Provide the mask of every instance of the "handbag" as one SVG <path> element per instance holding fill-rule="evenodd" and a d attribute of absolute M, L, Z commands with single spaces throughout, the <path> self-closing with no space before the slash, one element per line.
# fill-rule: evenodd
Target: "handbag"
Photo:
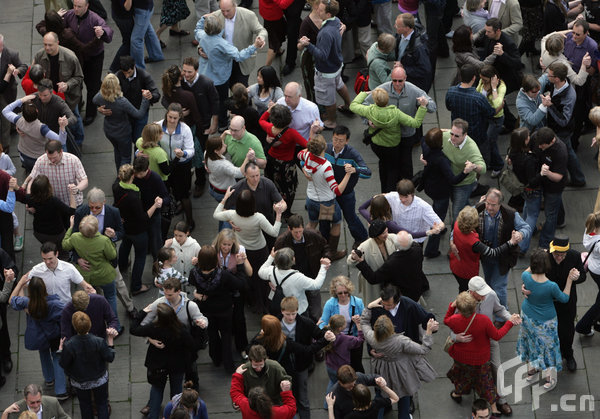
<path fill-rule="evenodd" d="M 499 180 L 500 185 L 508 191 L 513 196 L 522 194 L 525 189 L 525 184 L 521 183 L 516 175 L 512 169 L 512 167 L 507 165 L 506 169 L 501 173 Z"/>
<path fill-rule="evenodd" d="M 455 342 L 451 337 L 449 334 L 444 344 L 443 349 L 445 352 L 449 352 L 450 349 Z M 464 331 L 463 333 L 466 333 L 470 327 L 477 313 L 475 313 L 477 312 L 473 313 L 472 317 L 468 325 Z"/>
<path fill-rule="evenodd" d="M 366 128 L 363 132 L 363 137 L 362 142 L 366 145 L 370 145 L 373 143 L 371 139 L 381 131 L 381 128 L 376 128 L 373 132 L 369 132 L 370 128 Z"/>
<path fill-rule="evenodd" d="M 188 300 L 186 303 L 186 312 L 188 317 L 188 321 L 190 328 L 190 333 L 192 337 L 194 342 L 194 346 L 193 351 L 194 353 L 198 351 L 206 348 L 208 344 L 208 339 L 206 330 L 198 326 L 192 319 L 190 315 L 189 309 L 189 305 L 190 301 Z"/>
<path fill-rule="evenodd" d="M 166 382 L 168 374 L 168 370 L 163 368 L 159 369 L 153 369 L 147 368 L 147 380 L 149 384 L 159 386 L 163 386 Z"/>
<path fill-rule="evenodd" d="M 333 221 L 333 219 L 335 211 L 335 204 L 328 206 L 327 206 L 323 204 L 318 204 L 320 205 L 319 209 L 319 213 L 318 220 L 321 221 Z"/>
<path fill-rule="evenodd" d="M 581 257 L 583 265 L 585 272 L 589 272 L 588 265 L 588 260 L 590 256 L 591 253 L 593 252 L 594 248 L 598 242 L 597 240 L 592 246 L 589 252 L 583 252 L 581 253 Z"/>

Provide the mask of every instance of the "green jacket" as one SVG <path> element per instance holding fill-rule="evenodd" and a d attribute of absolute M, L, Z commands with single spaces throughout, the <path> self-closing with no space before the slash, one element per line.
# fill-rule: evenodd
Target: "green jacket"
<path fill-rule="evenodd" d="M 265 372 L 260 376 L 254 371 L 250 362 L 246 362 L 244 366 L 247 370 L 243 373 L 244 383 L 244 391 L 247 396 L 249 390 L 255 387 L 263 387 L 272 400 L 274 405 L 281 405 L 282 401 L 280 395 L 281 390 L 280 383 L 283 380 L 287 380 L 292 381 L 291 377 L 286 373 L 284 368 L 277 362 L 273 360 L 267 359 L 265 361 Z"/>
<path fill-rule="evenodd" d="M 73 234 L 71 228 L 69 228 L 62 242 L 63 249 L 68 250 L 74 249 L 80 257 L 86 260 L 90 263 L 90 268 L 88 271 L 84 270 L 77 264 L 76 267 L 85 280 L 93 286 L 98 286 L 110 284 L 115 280 L 116 274 L 115 268 L 111 265 L 111 261 L 116 258 L 116 249 L 110 238 L 97 232 L 94 237 L 90 238 L 85 237 L 79 232 Z"/>
<path fill-rule="evenodd" d="M 351 103 L 350 108 L 351 111 L 371 121 L 376 127 L 382 129 L 372 139 L 373 143 L 385 147 L 395 147 L 401 142 L 401 126 L 408 126 L 416 128 L 421 126 L 422 122 L 427 111 L 426 107 L 420 105 L 414 118 L 406 114 L 393 105 L 389 105 L 385 107 L 380 107 L 375 104 L 369 105 L 362 105 L 369 92 L 360 92 Z M 369 128 L 369 132 L 373 132 L 374 128 Z"/>

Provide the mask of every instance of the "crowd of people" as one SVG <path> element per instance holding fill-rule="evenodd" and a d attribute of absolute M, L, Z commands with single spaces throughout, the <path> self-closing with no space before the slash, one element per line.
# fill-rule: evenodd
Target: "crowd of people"
<path fill-rule="evenodd" d="M 527 380 L 552 391 L 564 366 L 574 373 L 573 340 L 576 332 L 587 338 L 600 328 L 600 297 L 576 325 L 576 288 L 589 274 L 600 287 L 600 212 L 592 212 L 585 222 L 584 245 L 589 253 L 583 257 L 557 229 L 566 224 L 562 193 L 566 186 L 578 188 L 587 184 L 577 154 L 580 136 L 594 126 L 600 134 L 597 69 L 600 16 L 586 3 L 519 4 L 516 0 L 465 1 L 461 25 L 451 32 L 452 19 L 459 11 L 457 0 L 424 1 L 425 16 L 419 15 L 419 1 L 399 0 L 397 17 L 392 20 L 391 0 L 259 0 L 258 15 L 250 9 L 252 1 L 196 0 L 197 23 L 191 40 L 199 53 L 163 70 L 160 90 L 145 67 L 164 61 L 162 32 L 178 37 L 192 35 L 178 24 L 191 13 L 184 0 L 163 0 L 159 28 L 151 28 L 154 0 L 112 0 L 112 26 L 100 0 L 47 0 L 45 18 L 35 26 L 44 42 L 29 66 L 0 39 L 0 129 L 0 277 L 0 388 L 13 368 L 6 307 L 26 312 L 25 349 L 39 351 L 43 382 L 26 385 L 23 399 L 4 409 L 1 419 L 27 417 L 26 412 L 68 418 L 59 403 L 77 395 L 82 418 L 107 418 L 111 413 L 108 364 L 115 359 L 114 341 L 126 332 L 118 313 L 118 298 L 130 319 L 130 334 L 145 338 L 149 398 L 140 411 L 150 418 L 208 418 L 211 403 L 203 401 L 197 365 L 198 351 L 207 348 L 212 363 L 232 376 L 230 392 L 234 408 L 245 418 L 310 418 L 308 377 L 322 360 L 330 382 L 323 384 L 323 406 L 332 418 L 371 418 L 397 404 L 399 419 L 412 417 L 415 394 L 437 374 L 427 359 L 440 323 L 420 304 L 432 289 L 422 266 L 441 255 L 440 240 L 449 240 L 449 267 L 458 284 L 458 296 L 450 301 L 443 322 L 452 331 L 444 347 L 454 362 L 446 375 L 454 386 L 449 396 L 457 403 L 474 389 L 473 418 L 513 414 L 496 380 L 501 361 L 498 340 L 520 325 L 515 352 L 528 365 Z M 104 134 L 114 149 L 113 204 L 88 176 L 81 159 L 86 129 L 101 114 Z M 426 114 L 438 111 L 430 95 L 438 57 L 447 57 L 450 42 L 457 64 L 456 76 L 444 99 L 452 120 L 450 128 L 421 129 Z M 367 225 L 357 216 L 356 191 L 372 172 L 350 140 L 361 139 L 338 121 L 337 113 L 364 118 L 363 140 L 377 158 L 380 191 L 357 208 Z M 25 203 L 43 260 L 20 276 L 14 255 L 24 247 L 14 202 Z M 192 233 L 208 224 L 194 218 L 191 201 L 207 191 L 217 202 L 213 215 L 219 226 L 212 242 L 198 243 Z M 531 258 L 522 278 L 523 303 L 517 314 L 508 312 L 508 278 L 519 257 Z M 344 67 L 353 60 L 365 62 L 370 79 L 351 101 Z M 112 42 L 115 28 L 123 39 L 107 74 L 102 78 L 105 44 Z M 26 177 L 19 186 L 10 153 L 12 124 L 16 130 L 18 156 Z M 331 264 L 342 259 L 358 270 L 356 278 L 327 275 Z M 540 56 L 540 77 L 523 73 L 522 54 Z M 139 311 L 132 298 L 152 290 L 159 297 Z M 261 331 L 248 339 L 246 315 L 259 315 Z M 295 201 L 300 175 L 307 179 L 305 209 Z M 299 59 L 303 82 L 281 83 Z M 149 121 L 149 108 L 159 103 L 166 109 L 162 120 Z M 413 169 L 414 146 L 421 146 L 422 172 Z M 511 134 L 506 158 L 498 147 L 499 135 Z M 340 240 L 344 219 L 352 238 L 351 250 Z M 257 51 L 267 45 L 266 64 L 257 68 Z M 517 119 L 507 103 L 507 95 L 516 91 Z M 482 175 L 499 178 L 500 189 L 484 185 Z M 145 281 L 147 256 L 152 258 L 152 283 Z M 170 404 L 161 407 L 167 379 L 170 385 Z M 281 75 L 271 64 L 286 53 Z M 322 305 L 320 290 L 326 287 L 331 297 Z M 26 96 L 16 98 L 19 78 Z M 422 189 L 432 203 L 416 195 Z M 254 70 L 258 83 L 248 85 Z"/>

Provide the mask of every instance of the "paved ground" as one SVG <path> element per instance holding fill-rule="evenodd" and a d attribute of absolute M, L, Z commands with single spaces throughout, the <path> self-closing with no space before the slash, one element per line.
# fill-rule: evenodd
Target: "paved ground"
<path fill-rule="evenodd" d="M 560 372 L 557 389 L 539 398 L 539 409 L 532 411 L 532 399 L 537 387 L 514 385 L 515 380 L 522 381 L 523 370 L 517 365 L 507 366 L 506 381 L 515 418 L 577 417 L 584 418 L 599 418 L 600 389 L 600 351 L 597 346 L 599 337 L 581 339 L 576 335 L 574 346 L 578 369 L 575 373 Z M 138 412 L 148 399 L 149 386 L 146 382 L 146 369 L 143 365 L 146 345 L 142 339 L 131 337 L 127 333 L 116 342 L 117 357 L 110 367 L 110 397 L 114 418 L 132 418 L 141 416 Z M 460 407 L 451 401 L 448 395 L 452 387 L 445 374 L 451 365 L 451 359 L 440 349 L 448 330 L 444 326 L 436 337 L 435 346 L 428 358 L 438 373 L 437 380 L 423 386 L 415 400 L 417 407 L 414 418 L 464 418 L 469 416 L 471 397 L 467 396 Z M 0 28 L 8 47 L 19 51 L 23 61 L 29 63 L 33 54 L 41 48 L 41 39 L 33 26 L 43 18 L 44 8 L 42 0 L 30 2 L 3 1 L 0 17 Z M 578 154 L 587 178 L 587 188 L 565 190 L 564 199 L 567 215 L 567 227 L 561 232 L 569 235 L 574 246 L 580 250 L 584 219 L 593 207 L 599 181 L 593 154 L 589 148 L 591 135 L 585 135 Z M 26 383 L 43 382 L 38 355 L 23 348 L 23 336 L 25 325 L 25 315 L 9 312 L 11 329 L 14 370 L 8 377 L 8 382 L 0 391 L 0 407 L 4 408 L 21 396 L 20 392 Z M 108 193 L 115 176 L 111 146 L 103 134 L 101 117 L 87 128 L 83 161 L 92 186 L 98 186 Z M 199 365 L 201 397 L 207 402 L 210 418 L 240 417 L 232 410 L 228 392 L 230 378 L 223 371 L 212 366 L 206 352 L 202 352 Z M 425 299 L 425 306 L 441 318 L 449 301 L 456 295 L 457 286 L 449 270 L 447 259 L 443 257 L 426 261 L 425 267 L 432 289 Z M 425 129 L 437 126 L 450 127 L 450 116 L 444 105 L 445 93 L 455 73 L 453 56 L 439 60 L 434 86 L 430 94 L 438 104 L 438 114 L 428 114 L 425 120 Z M 215 204 L 214 200 L 206 193 L 202 198 L 193 200 L 194 214 L 198 227 L 192 235 L 202 244 L 211 242 L 217 231 L 217 223 L 211 217 Z M 162 39 L 167 43 L 166 62 L 148 65 L 155 80 L 159 81 L 162 69 L 181 62 L 183 57 L 194 54 L 189 38 L 169 37 L 166 32 Z M 31 217 L 25 215 L 22 206 L 17 206 L 17 212 L 25 233 L 25 248 L 18 256 L 18 261 L 24 272 L 40 261 L 38 241 L 32 235 Z M 308 381 L 314 418 L 326 418 L 325 411 L 321 409 L 327 378 L 324 366 L 318 365 Z M 340 116 L 338 121 L 351 127 L 353 134 L 352 143 L 362 154 L 373 171 L 377 172 L 377 161 L 373 153 L 359 141 L 363 127 L 359 119 Z M 527 265 L 526 259 L 521 259 L 509 278 L 509 308 L 516 312 L 521 304 L 520 293 L 514 291 L 520 287 L 520 273 Z M 582 315 L 593 302 L 598 290 L 592 280 L 579 286 L 578 315 Z M 362 202 L 379 190 L 379 180 L 375 173 L 370 180 L 360 180 L 357 189 L 358 201 Z M 357 272 L 341 261 L 334 264 L 322 289 L 323 300 L 327 298 L 328 280 L 337 274 L 345 274 L 356 280 Z M 508 360 L 515 357 L 516 328 L 501 341 L 502 360 Z M 107 46 L 105 70 L 119 44 L 120 37 L 117 32 L 112 44 Z M 156 296 L 155 291 L 134 298 L 136 306 L 142 308 Z M 294 209 L 300 212 L 305 198 L 305 184 L 301 183 Z M 80 417 L 76 399 L 62 405 L 75 418 Z M 248 318 L 249 337 L 258 331 L 258 318 L 252 314 Z M 151 111 L 151 120 L 162 119 L 165 110 L 155 105 Z M 193 2 L 188 2 L 193 14 L 182 26 L 189 30 L 194 28 Z M 300 72 L 297 68 L 284 82 L 295 80 L 301 82 Z M 343 238 L 348 249 L 353 241 L 346 228 Z M 17 165 L 16 146 L 17 138 L 13 138 L 12 157 Z M 151 284 L 150 261 L 143 281 Z M 501 151 L 506 151 L 507 137 L 502 137 Z M 119 318 L 126 319 L 124 308 L 119 306 Z M 413 157 L 417 169 L 419 152 L 415 149 Z M 442 240 L 442 253 L 447 252 L 447 240 Z M 347 73 L 353 78 L 356 68 L 349 67 Z M 161 1 L 155 1 L 155 12 L 159 13 Z M 497 182 L 485 177 L 484 182 L 492 185 Z M 106 8 L 110 10 L 110 1 L 102 0 Z M 19 168 L 18 179 L 23 180 L 23 171 Z M 264 62 L 264 50 L 257 62 Z M 155 14 L 153 21 L 157 25 L 159 16 Z"/>

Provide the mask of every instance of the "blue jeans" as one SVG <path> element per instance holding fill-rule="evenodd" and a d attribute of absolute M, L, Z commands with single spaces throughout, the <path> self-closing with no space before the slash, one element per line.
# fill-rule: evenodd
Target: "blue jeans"
<path fill-rule="evenodd" d="M 73 111 L 74 115 L 76 116 L 77 120 L 75 124 L 69 126 L 74 137 L 75 141 L 79 146 L 83 143 L 84 139 L 84 133 L 83 122 L 79 111 L 79 107 L 77 105 Z M 92 104 L 88 104 L 88 106 L 95 106 Z"/>
<path fill-rule="evenodd" d="M 135 120 L 137 119 L 130 118 L 132 129 L 131 141 L 135 145 L 137 139 L 141 137 L 141 134 L 143 129 L 148 122 L 148 113 L 147 111 L 144 117 L 140 119 Z"/>
<path fill-rule="evenodd" d="M 110 283 L 105 285 L 98 286 L 102 289 L 105 299 L 107 300 L 117 319 L 117 325 L 118 329 L 122 328 L 118 318 L 117 306 L 116 289 L 115 281 Z"/>
<path fill-rule="evenodd" d="M 326 240 L 329 238 L 329 234 L 331 225 L 341 223 L 342 219 L 342 215 L 340 207 L 336 199 L 328 201 L 319 202 L 311 200 L 307 196 L 306 201 L 306 208 L 309 217 L 309 221 L 314 223 L 318 222 L 319 226 L 319 230 L 321 234 Z M 334 213 L 332 221 L 319 221 L 320 205 L 322 204 L 325 206 L 329 207 L 333 204 L 335 206 Z"/>
<path fill-rule="evenodd" d="M 575 183 L 583 183 L 586 181 L 580 163 L 571 143 L 571 135 L 567 135 L 569 136 L 559 138 L 564 142 L 567 147 L 568 155 L 568 170 L 571 181 Z"/>
<path fill-rule="evenodd" d="M 136 63 L 136 65 L 143 69 L 146 68 L 144 60 L 144 42 L 148 53 L 149 59 L 157 61 L 164 60 L 164 56 L 157 36 L 151 24 L 151 18 L 154 10 L 147 10 L 138 8 L 134 8 L 134 25 L 131 36 L 130 52 Z"/>
<path fill-rule="evenodd" d="M 484 273 L 485 281 L 496 293 L 500 302 L 503 306 L 507 307 L 507 292 L 508 274 L 501 275 L 499 272 L 499 268 L 498 261 L 494 259 L 488 260 L 481 259 L 481 263 Z"/>
<path fill-rule="evenodd" d="M 439 247 L 441 236 L 441 234 L 430 235 L 424 251 L 424 254 L 426 257 L 435 255 L 439 251 Z M 434 199 L 433 202 L 432 207 L 435 213 L 439 216 L 442 221 L 445 219 L 447 211 L 449 205 L 450 197 L 442 199 Z"/>
<path fill-rule="evenodd" d="M 44 379 L 48 383 L 54 381 L 55 389 L 55 394 L 64 394 L 67 392 L 66 387 L 66 378 L 63 369 L 59 364 L 60 355 L 55 352 L 52 352 L 50 348 L 43 350 L 38 350 Z"/>
<path fill-rule="evenodd" d="M 368 239 L 368 232 L 358 217 L 356 211 L 356 200 L 355 193 L 353 190 L 351 193 L 339 196 L 336 199 L 343 213 L 344 218 L 348 224 L 348 228 L 356 243 L 361 243 Z"/>
<path fill-rule="evenodd" d="M 120 167 L 125 164 L 131 164 L 132 148 L 131 141 L 127 138 L 118 138 L 108 134 L 109 133 L 104 133 L 113 146 L 114 160 L 116 167 L 117 173 Z"/>
<path fill-rule="evenodd" d="M 22 165 L 26 172 L 26 173 L 30 173 L 32 170 L 34 166 L 37 159 L 24 155 L 23 153 L 19 152 Z"/>
<path fill-rule="evenodd" d="M 150 251 L 155 261 L 159 250 L 163 247 L 164 241 L 162 238 L 162 217 L 161 213 L 158 209 L 150 219 L 149 232 L 149 241 Z"/>
<path fill-rule="evenodd" d="M 108 404 L 108 381 L 106 383 L 98 387 L 88 390 L 84 390 L 76 389 L 77 395 L 80 405 L 81 415 L 82 419 L 94 419 L 93 409 L 92 394 L 96 406 L 98 419 L 109 419 Z"/>
<path fill-rule="evenodd" d="M 595 322 L 597 320 L 600 318 L 600 275 L 594 273 L 589 271 L 591 277 L 597 285 L 599 289 L 596 299 L 594 303 L 588 310 L 581 319 L 576 325 L 575 329 L 578 333 L 585 334 L 590 333 Z"/>
<path fill-rule="evenodd" d="M 329 394 L 331 391 L 332 387 L 336 384 L 338 380 L 337 375 L 337 371 L 328 367 L 326 367 L 327 374 L 329 378 L 329 380 L 325 394 Z M 324 406 L 327 410 L 327 403 L 325 400 L 324 405 Z"/>
<path fill-rule="evenodd" d="M 164 390 L 166 383 L 166 379 L 163 383 L 153 384 L 151 387 L 149 403 L 150 411 L 148 415 L 148 419 L 158 419 L 160 414 L 160 410 L 162 402 Z M 170 395 L 171 398 L 176 395 L 182 393 L 182 388 L 184 373 L 180 372 L 181 373 L 169 373 Z"/>
<path fill-rule="evenodd" d="M 116 73 L 120 68 L 120 59 L 122 56 L 126 56 L 130 55 L 130 43 L 132 31 L 134 26 L 134 22 L 132 17 L 125 18 L 117 17 L 113 15 L 112 17 L 116 24 L 121 34 L 122 38 L 122 43 L 117 52 L 110 66 L 110 72 Z"/>
<path fill-rule="evenodd" d="M 136 292 L 141 288 L 142 282 L 142 277 L 145 265 L 148 246 L 148 232 L 144 232 L 136 235 L 125 235 L 120 246 L 118 258 L 120 271 L 122 274 L 127 271 L 127 265 L 132 245 L 134 248 L 135 255 L 132 268 L 130 288 L 132 292 Z"/>
<path fill-rule="evenodd" d="M 452 222 L 456 221 L 459 213 L 465 206 L 469 205 L 469 201 L 470 195 L 476 185 L 476 182 L 467 185 L 455 186 L 452 187 Z"/>
<path fill-rule="evenodd" d="M 214 188 L 209 183 L 208 193 L 219 203 L 220 203 L 224 197 L 224 194 L 218 192 L 214 190 Z M 219 221 L 219 231 L 223 230 L 223 229 L 227 228 L 231 229 L 232 228 L 230 223 L 226 221 Z"/>
<path fill-rule="evenodd" d="M 521 216 L 526 223 L 530 226 L 531 234 L 525 237 L 523 241 L 519 243 L 520 250 L 525 253 L 529 249 L 531 238 L 536 230 L 537 228 L 537 221 L 541 207 L 542 197 L 541 189 L 529 192 L 524 192 L 525 202 Z"/>
<path fill-rule="evenodd" d="M 539 247 L 546 249 L 549 249 L 549 243 L 553 240 L 554 236 L 560 209 L 562 204 L 562 192 L 557 193 L 544 193 L 545 210 L 546 219 L 542 228 L 539 240 Z"/>

